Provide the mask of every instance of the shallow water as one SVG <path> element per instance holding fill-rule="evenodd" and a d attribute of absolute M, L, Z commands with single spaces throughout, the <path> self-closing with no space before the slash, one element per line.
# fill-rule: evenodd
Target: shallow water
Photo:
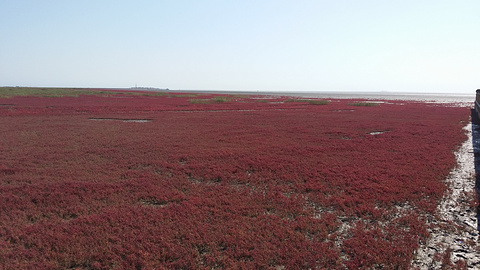
<path fill-rule="evenodd" d="M 432 93 L 412 93 L 390 92 L 324 92 L 286 93 L 277 92 L 273 95 L 281 95 L 296 96 L 308 98 L 354 99 L 383 100 L 411 100 L 427 102 L 446 103 L 460 103 L 466 105 L 473 105 L 475 98 L 475 93 L 470 94 Z"/>

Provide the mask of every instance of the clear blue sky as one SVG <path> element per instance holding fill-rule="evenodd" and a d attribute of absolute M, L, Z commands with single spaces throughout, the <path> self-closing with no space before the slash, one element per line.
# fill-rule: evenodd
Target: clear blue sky
<path fill-rule="evenodd" d="M 480 87 L 480 0 L 474 0 L 364 0 L 360 1 L 350 0 L 241 0 L 140 0 L 136 1 L 112 0 L 0 0 L 0 86 L 16 86 L 131 87 L 135 85 L 175 89 L 327 91 L 401 91 L 469 93 Z"/>

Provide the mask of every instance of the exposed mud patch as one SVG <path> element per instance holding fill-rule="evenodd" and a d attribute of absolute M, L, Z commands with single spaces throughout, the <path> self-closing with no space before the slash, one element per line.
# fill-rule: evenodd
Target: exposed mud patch
<path fill-rule="evenodd" d="M 143 198 L 138 200 L 141 205 L 156 208 L 162 208 L 168 206 L 169 202 L 167 201 L 160 200 L 153 198 Z"/>
<path fill-rule="evenodd" d="M 331 111 L 338 112 L 353 112 L 356 110 L 352 109 L 339 109 L 337 110 L 333 110 Z"/>
<path fill-rule="evenodd" d="M 131 119 L 113 118 L 89 118 L 89 120 L 100 121 L 117 121 L 128 122 L 145 123 L 153 121 L 152 119 Z"/>
<path fill-rule="evenodd" d="M 370 135 L 377 135 L 382 134 L 388 132 L 389 132 L 389 130 L 385 130 L 383 131 L 374 131 L 367 133 Z"/>

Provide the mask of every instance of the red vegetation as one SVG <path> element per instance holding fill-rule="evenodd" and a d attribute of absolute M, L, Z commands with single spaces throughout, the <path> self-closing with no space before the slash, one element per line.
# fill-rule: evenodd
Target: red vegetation
<path fill-rule="evenodd" d="M 0 261 L 5 269 L 33 268 L 38 269 L 72 268 L 81 269 L 238 269 L 361 268 L 408 269 L 414 251 L 427 236 L 425 215 L 433 212 L 446 187 L 443 181 L 456 162 L 453 152 L 466 137 L 462 129 L 468 119 L 469 109 L 412 102 L 389 102 L 371 106 L 352 106 L 352 100 L 332 100 L 326 106 L 305 102 L 283 102 L 286 98 L 258 99 L 246 97 L 231 97 L 215 100 L 219 96 L 135 96 L 118 94 L 113 96 L 48 97 L 18 97 L 0 100 L 0 132 Z M 125 121 L 148 118 L 148 122 Z"/>

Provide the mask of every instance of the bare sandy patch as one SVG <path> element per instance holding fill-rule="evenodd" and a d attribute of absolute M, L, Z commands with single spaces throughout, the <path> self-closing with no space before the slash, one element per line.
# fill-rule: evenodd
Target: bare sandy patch
<path fill-rule="evenodd" d="M 471 124 L 464 127 L 468 135 L 468 139 L 464 142 L 459 150 L 455 153 L 457 158 L 457 167 L 454 169 L 446 180 L 449 187 L 437 209 L 438 214 L 427 218 L 431 221 L 429 230 L 431 237 L 416 251 L 416 257 L 412 262 L 412 268 L 417 269 L 451 269 L 447 267 L 457 266 L 461 269 L 480 269 L 480 246 L 478 243 L 478 225 L 476 209 L 472 204 L 472 200 L 477 196 L 475 188 L 475 171 Z"/>

